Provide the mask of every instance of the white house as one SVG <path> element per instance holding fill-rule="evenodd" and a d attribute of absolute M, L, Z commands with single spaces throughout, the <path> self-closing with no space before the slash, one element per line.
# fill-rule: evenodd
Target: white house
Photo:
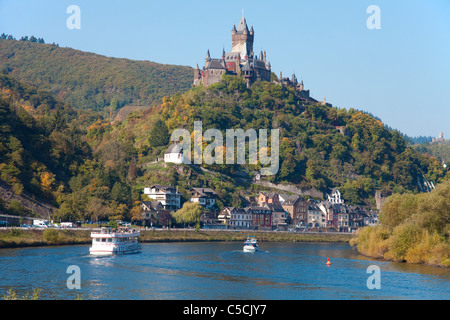
<path fill-rule="evenodd" d="M 247 208 L 224 207 L 218 217 L 218 219 L 229 227 L 233 229 L 250 229 L 252 226 L 252 211 Z"/>
<path fill-rule="evenodd" d="M 245 208 L 234 208 L 231 212 L 230 226 L 233 228 L 238 229 L 250 229 L 252 225 L 252 211 Z"/>
<path fill-rule="evenodd" d="M 160 202 L 164 209 L 164 210 L 173 211 L 177 210 L 181 208 L 181 195 L 176 188 L 171 186 L 158 185 L 154 185 L 149 188 L 144 188 L 144 194 L 148 195 L 152 199 Z"/>
<path fill-rule="evenodd" d="M 333 193 L 330 195 L 332 196 L 328 195 L 328 199 L 327 199 L 330 203 L 337 204 L 344 204 L 344 200 L 341 198 L 341 194 L 338 189 L 335 189 Z"/>
<path fill-rule="evenodd" d="M 183 150 L 183 149 L 179 144 L 175 143 L 169 146 L 164 155 L 164 161 L 167 163 L 174 163 L 179 164 L 184 163 Z"/>
<path fill-rule="evenodd" d="M 308 205 L 307 216 L 307 226 L 310 228 L 322 228 L 326 227 L 326 214 L 315 204 L 310 204 Z"/>

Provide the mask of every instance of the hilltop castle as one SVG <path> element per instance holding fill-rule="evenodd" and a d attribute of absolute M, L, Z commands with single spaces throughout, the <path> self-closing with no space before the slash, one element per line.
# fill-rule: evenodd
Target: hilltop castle
<path fill-rule="evenodd" d="M 242 17 L 237 27 L 234 25 L 231 32 L 232 38 L 232 52 L 226 52 L 223 48 L 222 58 L 211 58 L 210 53 L 208 48 L 205 60 L 205 65 L 201 70 L 197 63 L 194 73 L 194 86 L 202 85 L 206 87 L 221 80 L 223 74 L 236 75 L 242 75 L 248 88 L 256 81 L 271 81 L 271 65 L 267 58 L 266 51 L 261 51 L 259 56 L 255 55 L 253 49 L 253 45 L 255 33 L 253 26 L 249 29 L 247 25 L 245 17 Z M 293 73 L 291 78 L 283 77 L 280 71 L 280 79 L 272 81 L 283 86 L 292 86 L 302 98 L 317 102 L 317 101 L 311 98 L 309 90 L 305 90 L 303 81 L 298 82 L 297 77 Z"/>
<path fill-rule="evenodd" d="M 270 63 L 266 58 L 266 52 L 262 50 L 259 56 L 255 55 L 253 51 L 253 45 L 255 32 L 252 25 L 249 31 L 245 17 L 242 17 L 237 28 L 234 24 L 232 31 L 232 52 L 222 52 L 222 57 L 217 59 L 211 57 L 208 49 L 205 61 L 205 66 L 200 70 L 198 63 L 194 71 L 194 86 L 200 85 L 207 86 L 220 81 L 223 74 L 237 75 L 241 74 L 245 81 L 248 88 L 254 81 L 271 81 L 271 67 Z"/>

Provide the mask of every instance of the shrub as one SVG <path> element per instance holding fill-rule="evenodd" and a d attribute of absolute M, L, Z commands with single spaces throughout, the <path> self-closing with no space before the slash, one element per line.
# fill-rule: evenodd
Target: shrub
<path fill-rule="evenodd" d="M 405 261 L 407 252 L 413 245 L 421 240 L 423 231 L 420 227 L 415 224 L 408 222 L 395 227 L 392 235 L 389 239 L 388 244 L 388 251 L 385 255 L 385 258 L 391 259 L 399 261 Z"/>
<path fill-rule="evenodd" d="M 356 236 L 349 241 L 352 246 L 357 245 L 358 251 L 363 254 L 376 258 L 383 258 L 388 249 L 388 243 L 389 233 L 385 227 L 379 226 L 374 227 L 366 227 L 358 230 Z"/>
<path fill-rule="evenodd" d="M 60 235 L 58 231 L 54 229 L 47 229 L 43 231 L 43 236 L 46 241 L 50 243 L 56 243 L 60 241 Z"/>

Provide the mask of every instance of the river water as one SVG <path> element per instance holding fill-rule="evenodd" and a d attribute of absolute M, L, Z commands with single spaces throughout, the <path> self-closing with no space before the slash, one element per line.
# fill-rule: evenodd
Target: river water
<path fill-rule="evenodd" d="M 242 244 L 234 242 L 198 242 L 194 243 L 152 243 L 142 244 L 142 252 L 134 255 L 101 257 L 89 256 L 89 245 L 9 249 L 0 249 L 0 297 L 11 288 L 21 295 L 35 288 L 41 289 L 40 299 L 53 299 L 74 300 L 77 296 L 87 300 L 93 299 L 138 300 L 194 300 L 198 299 L 219 300 L 250 300 L 263 299 L 267 300 L 404 299 L 450 299 L 450 270 L 441 268 L 371 260 L 358 254 L 355 249 L 346 244 L 302 243 L 260 243 L 260 251 L 255 253 L 242 253 Z M 68 267 L 74 265 L 79 267 L 80 289 L 68 289 L 67 280 L 73 273 L 67 273 Z M 375 274 L 367 270 L 372 264 L 379 267 L 379 288 L 368 289 L 367 279 Z M 331 266 L 326 265 L 327 257 L 332 262 Z"/>

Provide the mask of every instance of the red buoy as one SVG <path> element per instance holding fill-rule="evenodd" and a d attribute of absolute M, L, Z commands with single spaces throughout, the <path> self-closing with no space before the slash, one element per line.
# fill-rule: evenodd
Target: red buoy
<path fill-rule="evenodd" d="M 329 265 L 327 266 L 331 265 L 330 258 L 328 258 L 328 261 L 327 259 L 326 265 Z"/>

